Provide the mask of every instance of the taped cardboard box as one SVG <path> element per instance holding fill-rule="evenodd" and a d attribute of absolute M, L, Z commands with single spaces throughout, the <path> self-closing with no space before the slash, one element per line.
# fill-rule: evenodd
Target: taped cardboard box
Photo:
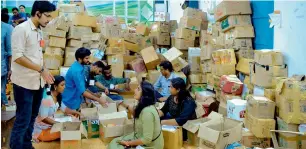
<path fill-rule="evenodd" d="M 178 25 L 177 20 L 170 20 L 169 25 L 170 23 L 170 32 L 175 32 L 178 27 Z"/>
<path fill-rule="evenodd" d="M 94 17 L 86 15 L 80 14 L 76 14 L 72 21 L 72 24 L 76 26 L 83 26 L 92 27 L 96 27 L 97 20 L 96 17 Z"/>
<path fill-rule="evenodd" d="M 254 52 L 255 54 L 254 59 L 256 63 L 263 65 L 275 66 L 279 66 L 284 65 L 284 62 L 283 55 L 280 51 L 274 50 L 255 50 Z"/>
<path fill-rule="evenodd" d="M 80 13 L 85 11 L 84 6 L 83 4 L 82 6 L 75 4 L 59 4 L 58 7 L 60 12 L 71 13 Z"/>
<path fill-rule="evenodd" d="M 241 144 L 247 147 L 255 147 L 266 148 L 271 147 L 271 139 L 267 138 L 259 138 L 255 137 L 253 133 L 249 130 L 247 128 L 243 128 L 242 131 L 242 137 Z"/>
<path fill-rule="evenodd" d="M 76 52 L 78 48 L 70 47 L 66 47 L 65 52 L 65 59 L 64 66 L 69 66 L 67 67 L 71 66 L 74 61 L 76 61 L 75 56 L 75 52 Z"/>
<path fill-rule="evenodd" d="M 295 77 L 280 80 L 276 88 L 276 95 L 279 99 L 275 100 L 280 103 L 279 104 L 279 117 L 285 121 L 287 123 L 293 124 L 297 124 L 306 123 L 306 105 L 305 98 L 304 98 L 306 93 L 304 89 L 306 85 L 304 78 L 304 76 L 293 76 Z"/>
<path fill-rule="evenodd" d="M 145 63 L 147 69 L 150 70 L 155 69 L 158 64 L 159 66 L 160 60 L 153 46 L 150 47 L 146 48 L 140 51 L 140 53 Z"/>
<path fill-rule="evenodd" d="M 254 59 L 254 50 L 252 49 L 243 49 L 245 50 L 240 50 L 235 52 L 237 60 L 238 59 L 239 60 L 243 58 L 250 59 Z"/>
<path fill-rule="evenodd" d="M 214 10 L 214 17 L 216 21 L 220 21 L 227 17 L 227 16 L 232 15 L 253 14 L 252 13 L 251 6 L 249 1 L 222 1 L 221 3 L 217 5 L 217 6 Z"/>
<path fill-rule="evenodd" d="M 154 32 L 169 33 L 169 30 L 170 26 L 169 22 L 161 21 L 157 22 L 156 22 L 152 25 L 151 29 L 151 33 Z"/>
<path fill-rule="evenodd" d="M 222 114 L 224 117 L 227 117 L 227 107 L 226 103 L 220 102 L 218 110 L 218 113 Z"/>
<path fill-rule="evenodd" d="M 72 47 L 77 47 L 78 48 L 83 47 L 83 42 L 80 40 L 78 40 L 70 39 L 67 44 L 67 46 Z"/>
<path fill-rule="evenodd" d="M 61 136 L 60 147 L 62 149 L 68 149 L 73 148 L 78 149 L 82 148 L 82 140 L 81 142 L 82 136 L 86 136 L 84 137 L 88 138 L 86 129 L 82 123 L 80 122 L 65 122 L 63 123 L 57 123 L 53 125 L 50 132 L 52 133 L 56 132 L 60 132 Z"/>
<path fill-rule="evenodd" d="M 275 114 L 275 102 L 272 101 L 265 97 L 259 96 L 255 96 L 249 95 L 247 98 L 248 102 L 247 106 L 247 110 L 248 114 L 252 115 L 254 117 L 264 119 L 273 119 Z"/>
<path fill-rule="evenodd" d="M 195 40 L 195 37 L 196 31 L 188 29 L 183 28 L 179 28 L 175 30 L 177 31 L 176 32 L 175 37 L 179 39 L 182 39 Z"/>
<path fill-rule="evenodd" d="M 269 66 L 261 65 L 257 63 L 254 64 L 254 65 L 251 63 L 249 64 L 254 66 L 250 67 L 254 69 L 250 69 L 251 71 L 251 76 L 253 76 L 253 80 L 254 79 L 252 83 L 259 86 L 266 88 L 274 88 L 275 86 L 275 84 L 273 84 L 273 79 L 276 77 L 287 77 L 288 75 L 288 69 L 287 65 L 279 66 Z"/>
<path fill-rule="evenodd" d="M 148 81 L 152 84 L 156 84 L 155 83 L 157 80 L 161 75 L 160 71 L 156 70 L 149 70 L 148 73 L 148 78 L 147 76 Z"/>
<path fill-rule="evenodd" d="M 236 75 L 223 75 L 222 77 L 221 75 L 220 81 L 220 85 L 221 89 L 224 93 L 236 95 L 241 95 L 243 87 L 243 83 L 238 79 Z"/>
<path fill-rule="evenodd" d="M 225 40 L 225 47 L 228 48 L 233 48 L 234 50 L 238 50 L 253 49 L 252 43 L 252 39 L 250 38 L 234 39 L 230 39 L 224 38 L 228 40 Z"/>
<path fill-rule="evenodd" d="M 49 42 L 49 46 L 61 48 L 65 48 L 66 46 L 66 38 L 62 38 L 56 37 L 51 36 Z"/>
<path fill-rule="evenodd" d="M 225 34 L 223 33 L 219 33 L 219 35 L 220 36 L 216 37 L 216 45 L 221 47 L 225 47 Z"/>
<path fill-rule="evenodd" d="M 222 50 L 217 50 L 212 52 L 212 57 L 215 65 L 216 64 L 235 64 L 237 63 L 234 50 L 232 49 L 220 49 Z"/>
<path fill-rule="evenodd" d="M 306 137 L 304 136 L 298 136 L 293 134 L 281 133 L 278 135 L 279 145 L 281 147 L 296 149 L 301 149 L 305 148 L 306 142 Z M 289 131 L 296 132 L 300 131 L 298 129 L 298 125 L 294 124 L 289 124 L 282 120 L 281 118 L 277 117 L 277 122 L 278 130 L 285 131 Z"/>
<path fill-rule="evenodd" d="M 201 56 L 200 54 L 201 58 L 201 59 L 206 60 L 208 60 L 212 58 L 212 55 L 213 51 L 217 50 L 216 49 L 213 45 L 209 44 L 206 45 L 202 47 L 201 48 Z"/>
<path fill-rule="evenodd" d="M 247 128 L 256 136 L 254 137 L 261 138 L 271 138 L 271 135 L 270 130 L 275 130 L 275 123 L 276 123 L 274 119 L 261 119 L 254 117 L 247 112 L 245 116 L 245 123 L 244 123 L 246 127 Z"/>
<path fill-rule="evenodd" d="M 227 104 L 228 99 L 229 100 L 236 99 L 242 99 L 241 96 L 231 95 L 233 94 L 227 94 L 221 91 L 220 98 L 219 96 L 220 100 L 218 100 L 222 103 Z"/>
<path fill-rule="evenodd" d="M 254 28 L 251 26 L 238 26 L 234 28 L 229 30 L 230 31 L 225 32 L 225 40 L 229 40 L 243 38 L 254 38 L 255 36 L 254 32 Z"/>
<path fill-rule="evenodd" d="M 64 16 L 65 17 L 65 21 L 72 23 L 73 18 L 74 18 L 77 13 L 61 12 L 59 12 L 59 16 Z"/>
<path fill-rule="evenodd" d="M 188 28 L 188 29 L 200 31 L 201 30 L 201 26 L 202 20 L 196 18 L 186 17 L 183 16 L 180 20 L 179 24 L 179 28 Z"/>
<path fill-rule="evenodd" d="M 167 33 L 163 33 L 159 34 L 158 36 L 156 36 L 155 40 L 156 38 L 156 44 L 159 45 L 163 45 L 167 46 L 170 45 L 171 40 L 170 42 L 170 40 L 171 38 L 169 34 Z"/>
<path fill-rule="evenodd" d="M 123 46 L 121 47 L 107 47 L 106 50 L 105 54 L 107 55 L 111 55 L 120 54 L 125 55 L 126 53 L 125 47 Z"/>
<path fill-rule="evenodd" d="M 141 24 L 139 23 L 136 28 L 136 33 L 144 36 L 148 36 L 150 31 L 148 27 L 144 24 Z"/>
<path fill-rule="evenodd" d="M 62 56 L 60 55 L 50 55 L 45 53 L 43 56 L 44 62 L 45 67 L 48 69 L 53 69 L 58 70 L 62 65 L 64 60 Z"/>
<path fill-rule="evenodd" d="M 204 73 L 211 72 L 212 68 L 211 69 L 212 65 L 212 60 L 201 60 L 200 65 L 200 69 L 202 73 Z"/>
<path fill-rule="evenodd" d="M 60 16 L 53 19 L 53 20 L 48 23 L 47 27 L 49 27 L 61 30 L 68 32 L 70 24 L 68 23 L 70 22 L 66 22 L 66 20 L 65 16 Z"/>
<path fill-rule="evenodd" d="M 227 145 L 241 140 L 242 136 L 242 123 L 237 121 L 226 118 L 218 118 L 213 120 L 212 120 L 205 123 L 201 125 L 199 131 L 198 136 L 201 138 L 199 147 L 202 148 L 207 148 L 224 149 Z M 211 134 L 209 135 L 206 134 Z"/>
<path fill-rule="evenodd" d="M 184 9 L 183 14 L 184 15 L 182 16 L 195 18 L 207 21 L 207 13 L 200 10 L 201 9 L 195 9 L 190 7 L 186 7 L 188 8 Z"/>
<path fill-rule="evenodd" d="M 132 123 L 126 118 L 112 118 L 114 119 L 110 119 L 100 120 L 100 129 L 103 133 L 103 137 L 106 138 L 119 137 L 129 133 L 126 132 L 129 131 L 133 131 L 133 123 Z"/>
<path fill-rule="evenodd" d="M 140 49 L 138 44 L 133 43 L 125 41 L 124 42 L 125 48 L 130 51 L 138 53 L 140 52 Z"/>
<path fill-rule="evenodd" d="M 235 65 L 236 64 L 222 64 L 220 65 L 214 64 L 212 68 L 212 74 L 215 75 L 219 76 L 226 75 L 232 75 L 236 74 Z"/>
<path fill-rule="evenodd" d="M 189 75 L 189 77 L 190 83 L 195 84 L 200 84 L 207 83 L 206 76 L 207 75 L 201 74 L 193 74 Z"/>
<path fill-rule="evenodd" d="M 162 130 L 164 141 L 164 149 L 169 149 L 178 148 L 176 149 L 182 148 L 183 144 L 182 135 L 182 127 L 174 126 L 170 126 L 164 125 L 162 126 Z"/>
<path fill-rule="evenodd" d="M 180 39 L 176 38 L 175 41 L 175 47 L 178 49 L 186 50 L 187 49 L 190 47 L 194 47 L 195 44 L 193 43 L 196 41 L 192 40 Z"/>
<path fill-rule="evenodd" d="M 211 35 L 207 33 L 207 30 L 201 30 L 200 35 L 200 45 L 201 47 L 207 45 L 208 43 L 208 36 L 209 36 Z"/>
<path fill-rule="evenodd" d="M 81 26 L 71 26 L 69 30 L 68 37 L 68 39 L 75 39 L 79 40 L 83 37 L 81 36 L 88 34 L 92 35 L 92 29 L 91 27 Z"/>
<path fill-rule="evenodd" d="M 271 100 L 275 102 L 275 89 L 264 89 L 264 96 Z"/>
<path fill-rule="evenodd" d="M 57 29 L 53 29 L 53 30 L 49 32 L 49 36 L 59 37 L 64 38 L 66 38 L 66 33 L 68 32 L 61 30 Z"/>
<path fill-rule="evenodd" d="M 108 64 L 112 66 L 111 67 L 112 75 L 115 77 L 122 78 L 123 73 L 124 69 L 123 55 L 119 54 L 115 55 L 113 55 L 108 57 Z"/>
<path fill-rule="evenodd" d="M 237 26 L 252 26 L 251 18 L 250 15 L 233 15 L 229 16 L 225 19 L 221 21 L 221 28 L 223 32 L 227 32 L 226 31 Z"/>
<path fill-rule="evenodd" d="M 239 121 L 243 122 L 244 121 L 246 106 L 247 102 L 246 100 L 238 99 L 233 99 L 231 100 L 227 100 L 227 118 L 233 119 Z"/>
<path fill-rule="evenodd" d="M 45 49 L 45 53 L 44 54 L 50 55 L 54 55 L 63 56 L 64 55 L 64 51 L 60 48 L 52 47 L 48 47 Z"/>
<path fill-rule="evenodd" d="M 179 50 L 174 47 L 172 47 L 172 48 L 168 50 L 168 51 L 163 54 L 163 55 L 167 60 L 171 62 L 173 67 L 175 71 L 180 71 L 180 70 L 188 65 L 188 63 L 181 58 L 179 57 L 183 55 L 183 53 Z"/>
<path fill-rule="evenodd" d="M 239 61 L 237 65 L 236 70 L 244 74 L 248 75 L 250 74 L 250 70 L 249 63 L 254 61 L 252 59 L 248 59 L 242 58 L 240 59 L 239 60 Z"/>
<path fill-rule="evenodd" d="M 138 58 L 134 60 L 130 63 L 134 71 L 137 73 L 147 72 L 145 65 L 145 64 L 142 58 Z"/>

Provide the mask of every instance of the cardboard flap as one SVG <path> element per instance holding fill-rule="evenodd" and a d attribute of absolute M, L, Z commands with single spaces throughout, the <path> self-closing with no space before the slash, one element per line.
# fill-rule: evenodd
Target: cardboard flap
<path fill-rule="evenodd" d="M 88 118 L 97 117 L 97 107 L 93 107 L 95 108 L 87 108 L 81 109 L 81 114 L 83 114 L 85 118 Z"/>
<path fill-rule="evenodd" d="M 276 84 L 276 88 L 275 91 L 277 94 L 281 94 L 282 90 L 284 86 L 284 83 L 289 79 L 283 79 L 279 80 L 280 81 Z"/>
<path fill-rule="evenodd" d="M 220 119 L 218 120 L 223 119 L 223 115 L 213 111 L 208 115 L 209 120 L 210 119 Z"/>
<path fill-rule="evenodd" d="M 127 112 L 125 111 L 119 111 L 121 112 L 117 112 L 108 114 L 99 114 L 99 120 L 116 119 L 114 118 L 127 118 Z"/>
<path fill-rule="evenodd" d="M 210 120 L 211 119 L 205 118 L 200 118 L 202 119 L 192 120 L 186 121 L 188 122 L 184 124 L 183 127 L 185 129 L 193 133 L 196 133 L 199 129 L 201 124 L 206 122 Z"/>
<path fill-rule="evenodd" d="M 80 128 L 81 134 L 83 134 L 87 139 L 88 137 L 88 133 L 85 126 L 84 127 L 83 123 L 80 124 Z"/>
<path fill-rule="evenodd" d="M 200 137 L 200 138 L 208 141 L 215 144 L 217 143 L 219 138 L 220 132 L 221 131 L 217 131 L 208 127 L 209 126 L 201 125 L 198 133 L 198 137 Z"/>
<path fill-rule="evenodd" d="M 64 123 L 55 123 L 52 127 L 50 131 L 51 133 L 60 132 L 62 128 L 63 124 Z"/>

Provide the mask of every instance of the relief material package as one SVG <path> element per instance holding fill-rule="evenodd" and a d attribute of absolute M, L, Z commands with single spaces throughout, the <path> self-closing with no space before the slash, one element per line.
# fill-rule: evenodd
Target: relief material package
<path fill-rule="evenodd" d="M 239 15 L 246 14 L 252 14 L 251 6 L 249 1 L 222 1 L 221 3 L 217 5 L 217 6 L 214 10 L 214 17 L 216 21 L 220 21 L 230 15 L 236 15 L 241 14 Z"/>
<path fill-rule="evenodd" d="M 238 99 L 233 99 L 231 100 L 227 100 L 227 117 L 238 121 L 242 121 L 242 122 L 244 121 L 246 106 L 247 102 L 246 100 Z"/>
<path fill-rule="evenodd" d="M 261 96 L 257 96 L 249 95 L 247 98 L 248 101 L 247 106 L 247 110 L 248 114 L 252 115 L 254 117 L 264 119 L 273 119 L 275 114 L 275 102 L 272 101 L 265 97 Z"/>

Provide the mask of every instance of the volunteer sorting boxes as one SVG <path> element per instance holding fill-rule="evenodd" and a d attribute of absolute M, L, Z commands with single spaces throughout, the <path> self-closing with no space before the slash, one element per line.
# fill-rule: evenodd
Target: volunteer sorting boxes
<path fill-rule="evenodd" d="M 105 99 L 96 97 L 95 95 L 90 92 L 86 90 L 86 81 L 85 76 L 84 65 L 88 64 L 89 62 L 89 57 L 91 53 L 89 49 L 84 48 L 80 48 L 75 52 L 75 56 L 76 60 L 69 69 L 66 75 L 66 87 L 63 93 L 62 98 L 62 102 L 61 109 L 64 113 L 68 114 L 79 115 L 81 114 L 77 111 L 79 109 L 84 97 L 88 99 L 93 100 L 98 102 L 105 107 L 107 106 L 107 103 Z"/>
<path fill-rule="evenodd" d="M 85 77 L 86 81 L 86 88 L 90 91 L 94 93 L 98 92 L 100 90 L 95 86 L 93 85 L 95 85 L 94 82 L 95 82 L 94 79 L 95 76 L 103 74 L 102 73 L 102 71 L 105 66 L 103 62 L 101 61 L 96 61 L 96 62 L 90 65 L 86 65 L 84 68 Z"/>

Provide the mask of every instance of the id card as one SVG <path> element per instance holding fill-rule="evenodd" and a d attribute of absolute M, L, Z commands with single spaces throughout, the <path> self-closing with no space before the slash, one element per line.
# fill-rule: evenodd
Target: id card
<path fill-rule="evenodd" d="M 95 80 L 90 80 L 89 84 L 90 86 L 94 86 L 95 82 Z"/>
<path fill-rule="evenodd" d="M 45 47 L 45 42 L 42 38 L 40 41 L 40 46 L 41 48 Z"/>

